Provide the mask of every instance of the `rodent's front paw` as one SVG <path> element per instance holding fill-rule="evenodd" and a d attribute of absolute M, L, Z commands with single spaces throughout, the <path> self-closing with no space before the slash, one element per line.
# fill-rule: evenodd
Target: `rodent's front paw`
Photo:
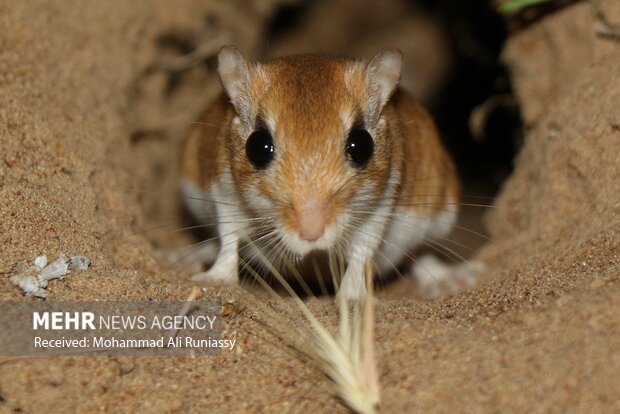
<path fill-rule="evenodd" d="M 238 282 L 238 275 L 236 270 L 225 270 L 212 268 L 207 271 L 194 274 L 191 278 L 192 281 L 201 282 L 206 282 L 210 284 L 224 285 L 237 284 Z"/>
<path fill-rule="evenodd" d="M 344 298 L 348 301 L 354 301 L 361 300 L 365 297 L 365 292 L 357 290 L 344 287 L 340 287 L 342 288 L 338 291 L 338 296 L 344 296 Z"/>
<path fill-rule="evenodd" d="M 363 275 L 352 274 L 347 270 L 342 280 L 338 294 L 340 296 L 344 296 L 344 298 L 350 301 L 361 300 L 365 297 L 366 293 L 366 289 L 363 280 Z"/>
<path fill-rule="evenodd" d="M 476 283 L 477 275 L 483 271 L 485 267 L 483 263 L 479 261 L 470 261 L 453 265 L 448 265 L 443 263 L 433 255 L 426 255 L 417 260 L 412 267 L 412 272 L 415 279 L 422 294 L 429 297 L 434 298 L 439 296 L 446 291 L 451 294 L 455 294 L 461 291 L 463 286 L 470 288 L 474 287 Z"/>

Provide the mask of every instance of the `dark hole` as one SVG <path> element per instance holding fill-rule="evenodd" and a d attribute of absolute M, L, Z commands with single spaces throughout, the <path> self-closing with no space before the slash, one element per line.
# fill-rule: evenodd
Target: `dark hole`
<path fill-rule="evenodd" d="M 474 139 L 469 128 L 469 118 L 474 109 L 492 97 L 500 95 L 513 95 L 507 70 L 498 59 L 507 35 L 503 17 L 497 14 L 492 3 L 485 0 L 473 0 L 465 2 L 454 0 L 419 0 L 419 2 L 442 21 L 451 37 L 456 65 L 452 78 L 445 86 L 432 110 L 444 141 L 448 147 L 458 167 L 466 192 L 481 193 L 485 195 L 494 195 L 512 170 L 512 164 L 521 135 L 521 126 L 518 108 L 508 108 L 498 107 L 488 114 L 482 128 L 485 136 L 482 141 Z"/>

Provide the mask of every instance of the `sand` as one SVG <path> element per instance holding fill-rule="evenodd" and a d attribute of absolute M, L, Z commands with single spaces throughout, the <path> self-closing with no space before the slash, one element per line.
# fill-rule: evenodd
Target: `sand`
<path fill-rule="evenodd" d="M 594 32 L 600 22 L 591 4 L 577 3 L 514 34 L 506 45 L 504 58 L 511 69 L 527 130 L 524 146 L 487 222 L 493 238 L 479 254 L 490 269 L 476 289 L 451 297 L 429 300 L 416 297 L 411 281 L 398 281 L 378 293 L 377 318 L 377 353 L 382 393 L 381 412 L 616 412 L 620 410 L 620 169 L 620 43 Z M 175 159 L 182 133 L 194 115 L 193 109 L 179 112 L 178 108 L 193 108 L 210 97 L 218 87 L 213 71 L 191 70 L 176 83 L 160 71 L 145 70 L 185 37 L 199 41 L 214 31 L 250 50 L 257 50 L 257 40 L 275 2 L 259 2 L 255 9 L 214 22 L 206 17 L 248 2 L 227 2 L 227 6 L 188 0 L 66 5 L 62 2 L 0 2 L 0 199 L 0 300 L 27 300 L 9 281 L 11 274 L 38 255 L 85 254 L 94 262 L 91 270 L 50 283 L 48 300 L 158 300 L 185 299 L 191 290 L 187 267 L 164 265 L 155 259 L 155 247 L 189 242 L 190 236 L 176 233 L 158 238 L 143 229 L 167 221 L 173 229 L 179 226 L 174 186 Z M 274 301 L 255 292 L 256 298 L 230 289 L 208 287 L 205 297 L 244 305 L 226 318 L 224 334 L 240 342 L 235 352 L 204 358 L 70 357 L 42 359 L 20 358 L 0 360 L 0 412 L 142 411 L 161 412 L 347 412 L 331 395 L 327 379 L 285 344 L 296 338 L 279 338 L 270 331 L 291 332 L 266 304 Z M 620 25 L 620 5 L 612 0 L 595 2 L 610 22 Z M 309 300 L 316 312 L 332 310 L 330 298 Z"/>

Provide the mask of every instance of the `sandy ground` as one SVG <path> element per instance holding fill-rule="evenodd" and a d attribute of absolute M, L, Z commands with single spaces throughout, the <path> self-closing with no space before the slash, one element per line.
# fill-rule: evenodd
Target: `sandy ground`
<path fill-rule="evenodd" d="M 488 221 L 493 240 L 479 253 L 491 269 L 476 290 L 432 301 L 415 297 L 412 282 L 400 280 L 381 291 L 377 312 L 377 341 L 383 412 L 620 412 L 620 185 L 620 53 L 620 42 L 595 34 L 602 14 L 611 24 L 620 25 L 620 5 L 610 0 L 571 6 L 517 33 L 506 44 L 505 60 L 510 65 L 528 129 L 525 145 Z M 251 49 L 273 4 L 266 1 L 234 19 L 213 22 L 207 17 L 228 7 L 199 1 L 115 1 L 68 8 L 65 2 L 0 2 L 0 199 L 0 300 L 25 300 L 8 280 L 15 270 L 38 255 L 85 254 L 94 262 L 90 270 L 51 284 L 49 300 L 185 299 L 191 288 L 186 269 L 163 265 L 154 259 L 153 236 L 143 230 L 167 217 L 172 229 L 179 225 L 175 215 L 173 161 L 180 134 L 194 113 L 172 118 L 175 108 L 207 100 L 216 81 L 212 73 L 192 71 L 189 84 L 205 86 L 204 94 L 191 93 L 161 74 L 144 72 L 163 52 L 162 32 L 174 40 L 180 27 L 197 39 L 209 31 L 244 26 L 226 39 Z M 328 380 L 284 344 L 295 341 L 286 324 L 267 305 L 273 300 L 210 286 L 205 296 L 216 300 L 243 304 L 243 310 L 227 316 L 224 334 L 239 341 L 237 351 L 217 357 L 188 358 L 81 357 L 45 359 L 6 359 L 0 361 L 0 412 L 96 411 L 209 412 L 347 412 L 330 394 Z M 329 299 L 312 299 L 309 304 L 318 312 L 333 309 Z M 283 332 L 284 338 L 273 337 L 271 329 Z M 174 235 L 181 243 L 188 236 Z"/>

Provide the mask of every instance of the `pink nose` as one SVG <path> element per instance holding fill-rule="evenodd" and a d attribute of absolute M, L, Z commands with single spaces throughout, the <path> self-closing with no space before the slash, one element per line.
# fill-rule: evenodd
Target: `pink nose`
<path fill-rule="evenodd" d="M 316 199 L 310 199 L 295 207 L 295 211 L 297 216 L 299 235 L 301 239 L 308 241 L 314 241 L 320 238 L 324 233 L 325 229 L 324 212 L 322 206 L 320 206 Z"/>

